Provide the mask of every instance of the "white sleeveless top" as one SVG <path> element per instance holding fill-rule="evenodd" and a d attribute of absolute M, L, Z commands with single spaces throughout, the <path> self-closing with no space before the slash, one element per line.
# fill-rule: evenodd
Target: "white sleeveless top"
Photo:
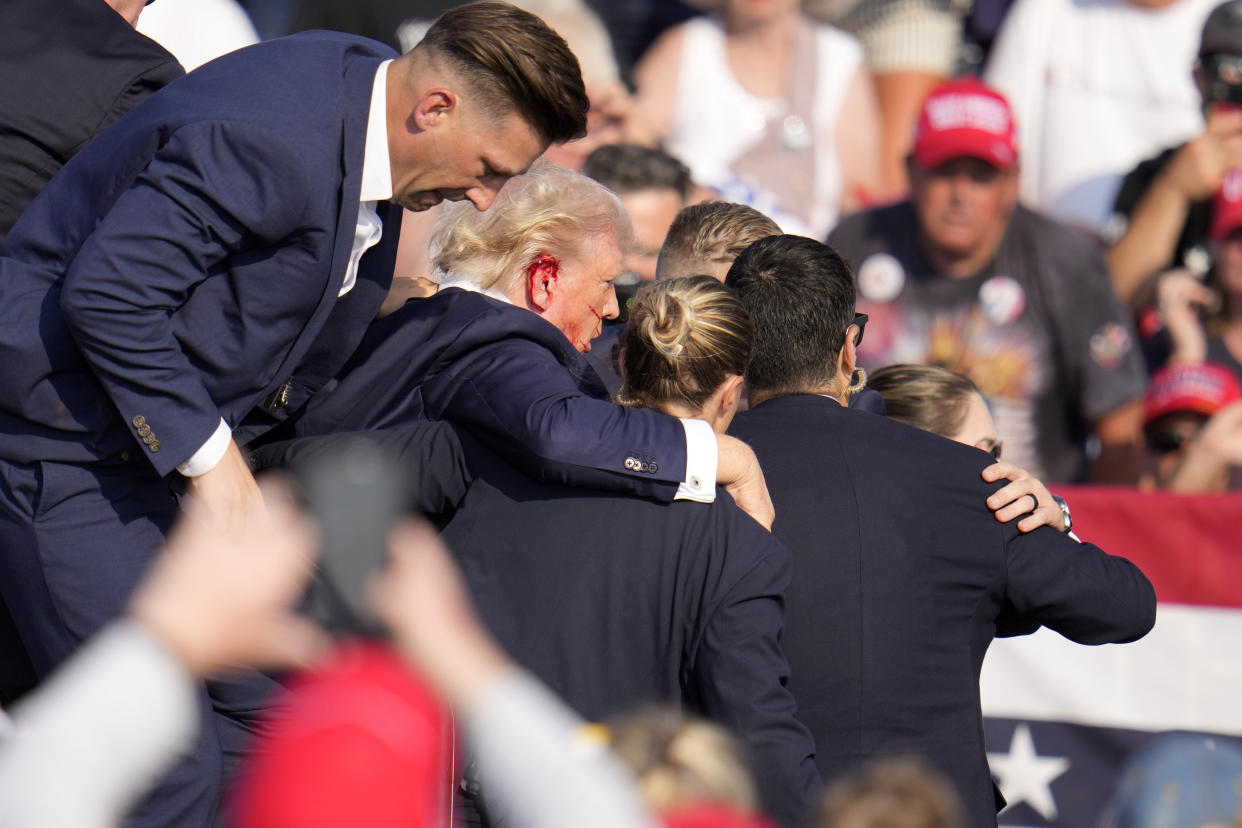
<path fill-rule="evenodd" d="M 783 118 L 789 106 L 784 99 L 758 98 L 747 91 L 732 73 L 725 51 L 725 34 L 722 22 L 714 16 L 702 16 L 683 24 L 682 52 L 676 87 L 674 120 L 666 144 L 667 149 L 689 166 L 696 182 L 719 191 L 725 199 L 749 204 L 772 217 L 785 231 L 823 239 L 837 222 L 843 180 L 833 132 L 849 85 L 863 60 L 862 47 L 853 37 L 828 25 L 808 23 L 815 26 L 817 71 L 814 79 L 811 133 L 813 168 L 805 172 L 813 178 L 812 203 L 801 209 L 790 209 L 780 204 L 758 182 L 741 180 L 734 172 L 733 163 L 763 140 L 767 120 Z"/>

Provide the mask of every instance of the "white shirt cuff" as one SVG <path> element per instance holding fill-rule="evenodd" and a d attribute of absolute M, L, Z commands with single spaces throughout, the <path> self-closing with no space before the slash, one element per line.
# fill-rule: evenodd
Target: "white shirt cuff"
<path fill-rule="evenodd" d="M 679 418 L 685 430 L 687 450 L 685 479 L 680 483 L 674 500 L 690 500 L 706 503 L 714 502 L 716 494 L 715 488 L 718 459 L 718 446 L 716 434 L 710 425 L 703 420 Z"/>
<path fill-rule="evenodd" d="M 231 441 L 231 431 L 226 422 L 222 418 L 216 430 L 200 448 L 187 460 L 177 466 L 177 470 L 186 477 L 197 477 L 211 470 L 217 465 L 228 449 Z"/>

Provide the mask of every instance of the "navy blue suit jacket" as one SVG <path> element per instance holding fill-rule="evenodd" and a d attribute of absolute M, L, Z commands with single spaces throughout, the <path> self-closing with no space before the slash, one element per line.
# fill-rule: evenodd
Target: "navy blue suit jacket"
<path fill-rule="evenodd" d="M 1042 624 L 1079 643 L 1125 642 L 1143 636 L 1154 624 L 1156 601 L 1151 584 L 1135 565 L 1044 526 L 1026 535 L 996 520 L 984 501 L 1000 484 L 985 484 L 979 472 L 994 461 L 985 453 L 873 414 L 845 409 L 829 399 L 810 394 L 774 398 L 737 417 L 731 431 L 753 447 L 763 468 L 775 508 L 774 534 L 794 552 L 794 578 L 787 594 L 785 647 L 800 715 L 817 742 L 817 762 L 826 781 L 871 757 L 899 753 L 918 753 L 948 775 L 961 793 L 973 828 L 996 825 L 994 793 L 985 754 L 978 684 L 984 654 L 995 635 L 1033 632 Z"/>
<path fill-rule="evenodd" d="M 820 787 L 811 736 L 795 716 L 794 699 L 786 685 L 790 671 L 779 642 L 784 622 L 783 595 L 791 576 L 791 553 L 721 492 L 714 504 L 667 503 L 582 489 L 536 483 L 467 438 L 462 440 L 473 483 L 442 536 L 459 560 L 481 615 L 504 648 L 588 719 L 599 721 L 650 703 L 684 705 L 732 729 L 744 740 L 769 810 L 787 826 L 801 825 Z"/>
<path fill-rule="evenodd" d="M 627 408 L 611 403 L 596 373 L 560 330 L 534 313 L 470 291 L 450 287 L 429 298 L 408 302 L 404 307 L 374 324 L 343 372 L 336 387 L 317 396 L 293 421 L 297 436 L 395 427 L 421 419 L 449 420 L 467 427 L 473 435 L 532 475 L 551 481 L 631 491 L 665 500 L 672 499 L 687 469 L 685 433 L 678 419 L 647 409 Z"/>
<path fill-rule="evenodd" d="M 224 418 L 244 436 L 261 431 L 282 417 L 279 401 L 292 410 L 337 372 L 378 308 L 390 281 L 401 211 L 381 202 L 384 237 L 363 259 L 354 291 L 337 301 L 357 221 L 365 129 L 375 70 L 393 51 L 377 42 L 330 33 L 308 33 L 241 50 L 176 81 L 146 100 L 74 157 L 37 198 L 9 234 L 0 272 L 0 458 L 18 462 L 45 460 L 85 462 L 137 447 L 163 475 L 196 451 Z M 270 410 L 256 418 L 248 414 L 280 389 Z"/>

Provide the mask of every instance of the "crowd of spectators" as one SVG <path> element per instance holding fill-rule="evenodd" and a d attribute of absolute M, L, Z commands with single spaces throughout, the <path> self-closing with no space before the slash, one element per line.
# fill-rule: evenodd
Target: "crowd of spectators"
<path fill-rule="evenodd" d="M 8 0 L 0 10 L 0 63 L 16 82 L 0 93 L 0 578 L 0 826 L 673 826 L 993 828 L 1006 799 L 987 769 L 977 682 L 989 641 L 1046 627 L 1081 645 L 1135 641 L 1155 624 L 1155 591 L 1135 564 L 1078 536 L 1057 484 L 1110 483 L 1191 495 L 1242 491 L 1242 0 L 528 0 L 354 0 L 69 0 L 55 19 L 35 0 Z M 1159 775 L 1118 790 L 1118 811 L 1140 828 Z M 1242 771 L 1229 766 L 1213 789 L 1242 828 Z"/>

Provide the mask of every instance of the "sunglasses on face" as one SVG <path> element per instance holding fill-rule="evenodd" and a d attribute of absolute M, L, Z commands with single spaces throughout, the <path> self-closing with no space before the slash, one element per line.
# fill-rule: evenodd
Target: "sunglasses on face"
<path fill-rule="evenodd" d="M 998 441 L 991 443 L 985 441 L 975 445 L 975 447 L 984 451 L 991 455 L 994 460 L 1000 460 L 1002 455 L 1003 445 L 1003 441 Z"/>
<path fill-rule="evenodd" d="M 1170 431 L 1168 432 L 1157 432 L 1147 436 L 1147 445 L 1152 454 L 1165 455 L 1179 451 L 1192 437 L 1179 432 Z"/>

